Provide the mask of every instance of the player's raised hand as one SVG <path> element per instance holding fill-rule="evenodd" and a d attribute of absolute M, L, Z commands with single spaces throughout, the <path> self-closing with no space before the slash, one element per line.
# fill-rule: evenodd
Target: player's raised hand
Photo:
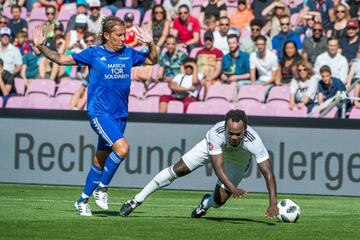
<path fill-rule="evenodd" d="M 35 25 L 35 30 L 33 34 L 33 39 L 35 47 L 36 46 L 43 44 L 45 40 L 45 36 L 44 31 L 41 25 L 37 25 L 36 27 Z"/>
<path fill-rule="evenodd" d="M 135 25 L 136 31 L 136 35 L 139 41 L 140 41 L 144 43 L 148 44 L 154 41 L 153 40 L 153 39 L 151 35 L 142 28 L 139 28 L 141 27 Z"/>
<path fill-rule="evenodd" d="M 243 197 L 243 196 L 247 195 L 247 191 L 243 189 L 239 188 L 235 188 L 232 192 L 232 193 L 235 199 L 236 198 Z"/>
<path fill-rule="evenodd" d="M 275 217 L 279 214 L 279 210 L 276 204 L 270 204 L 268 208 L 265 215 L 266 217 L 271 219 Z"/>

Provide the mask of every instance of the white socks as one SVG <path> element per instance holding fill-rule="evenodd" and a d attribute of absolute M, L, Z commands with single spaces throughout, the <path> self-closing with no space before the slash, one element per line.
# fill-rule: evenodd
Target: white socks
<path fill-rule="evenodd" d="M 211 197 L 205 199 L 202 203 L 203 206 L 205 210 L 207 210 L 212 207 L 214 208 L 218 208 L 222 206 L 223 205 L 218 205 L 214 200 L 213 195 L 209 196 Z"/>

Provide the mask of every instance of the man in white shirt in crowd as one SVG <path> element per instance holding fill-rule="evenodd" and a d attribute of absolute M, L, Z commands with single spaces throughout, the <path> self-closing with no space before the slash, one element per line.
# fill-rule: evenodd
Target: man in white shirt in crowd
<path fill-rule="evenodd" d="M 339 52 L 339 40 L 336 38 L 332 37 L 327 40 L 327 51 L 319 55 L 316 59 L 314 67 L 317 74 L 320 76 L 320 68 L 325 65 L 329 66 L 331 70 L 332 76 L 341 80 L 343 82 L 342 83 L 346 84 L 349 67 L 347 59 Z"/>
<path fill-rule="evenodd" d="M 87 21 L 88 31 L 93 33 L 98 34 L 101 30 L 101 23 L 104 16 L 103 15 L 101 12 L 101 5 L 100 0 L 88 0 L 90 11 L 90 15 L 87 16 Z"/>
<path fill-rule="evenodd" d="M 191 12 L 191 9 L 192 5 L 190 0 L 165 0 L 163 4 L 163 6 L 167 12 L 167 16 L 170 16 L 172 20 L 173 18 L 174 20 L 177 16 L 178 18 L 178 8 L 182 5 L 184 4 L 188 6 Z"/>
<path fill-rule="evenodd" d="M 227 36 L 229 32 L 230 20 L 228 17 L 221 17 L 219 21 L 219 30 L 213 32 L 214 39 L 214 43 L 213 44 L 215 48 L 220 49 L 223 53 L 225 55 L 229 53 L 229 48 L 228 43 Z"/>
<path fill-rule="evenodd" d="M 0 44 L 1 42 L 0 51 L 0 58 L 3 60 L 4 64 L 4 69 L 11 73 L 15 78 L 20 72 L 21 70 L 22 61 L 22 57 L 20 52 L 19 49 L 14 46 L 11 42 L 11 31 L 9 28 L 5 27 L 0 29 Z"/>

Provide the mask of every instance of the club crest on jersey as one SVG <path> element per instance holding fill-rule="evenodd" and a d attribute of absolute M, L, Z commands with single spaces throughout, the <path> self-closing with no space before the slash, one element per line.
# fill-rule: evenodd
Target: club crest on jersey
<path fill-rule="evenodd" d="M 214 147 L 212 143 L 209 143 L 208 146 L 209 150 L 212 151 Z"/>

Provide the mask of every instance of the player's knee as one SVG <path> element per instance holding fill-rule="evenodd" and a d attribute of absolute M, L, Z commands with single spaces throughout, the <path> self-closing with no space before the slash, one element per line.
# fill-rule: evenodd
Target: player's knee
<path fill-rule="evenodd" d="M 115 151 L 117 155 L 118 155 L 123 158 L 128 154 L 129 150 L 129 146 L 125 139 L 126 138 L 121 138 L 123 139 L 120 139 L 115 143 L 114 144 L 112 147 L 113 151 Z"/>

